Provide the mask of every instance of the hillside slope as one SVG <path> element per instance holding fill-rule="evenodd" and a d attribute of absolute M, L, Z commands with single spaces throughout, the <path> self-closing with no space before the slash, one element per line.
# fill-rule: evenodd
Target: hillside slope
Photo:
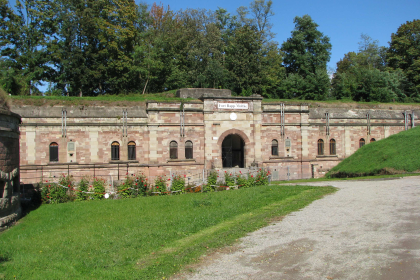
<path fill-rule="evenodd" d="M 337 177 L 352 177 L 367 176 L 379 174 L 387 174 L 411 172 L 420 170 L 420 127 L 416 127 L 399 133 L 379 141 L 373 142 L 364 146 L 358 150 L 352 155 L 344 160 L 325 175 L 330 178 Z"/>

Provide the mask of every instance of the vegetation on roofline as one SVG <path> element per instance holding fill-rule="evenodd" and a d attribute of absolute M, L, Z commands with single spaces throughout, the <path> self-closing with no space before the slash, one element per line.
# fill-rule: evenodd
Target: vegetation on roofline
<path fill-rule="evenodd" d="M 136 106 L 144 106 L 147 101 L 170 102 L 178 102 L 191 101 L 196 102 L 200 100 L 190 98 L 185 99 L 174 96 L 177 90 L 167 91 L 168 92 L 149 94 L 103 95 L 91 97 L 57 96 L 12 96 L 8 98 L 10 105 L 19 106 L 25 105 L 44 106 L 115 106 L 119 107 Z M 295 99 L 271 99 L 265 98 L 261 101 L 265 104 L 276 103 L 283 103 L 293 105 L 307 105 L 311 108 L 322 107 L 351 108 L 358 109 L 368 108 L 375 109 L 407 109 L 420 108 L 420 104 L 416 103 L 410 103 L 392 102 L 388 103 L 372 102 L 358 102 L 350 100 L 329 100 L 319 101 Z"/>
<path fill-rule="evenodd" d="M 380 174 L 395 174 L 415 172 L 419 173 L 420 169 L 420 140 L 420 126 L 392 135 L 384 139 L 370 143 L 360 148 L 352 155 L 341 162 L 326 174 L 326 178 L 338 178 L 368 176 Z"/>

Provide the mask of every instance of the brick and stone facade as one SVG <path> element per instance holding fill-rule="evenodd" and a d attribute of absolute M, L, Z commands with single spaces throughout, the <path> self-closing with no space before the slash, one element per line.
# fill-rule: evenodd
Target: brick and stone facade
<path fill-rule="evenodd" d="M 19 194 L 19 130 L 20 116 L 7 110 L 0 109 L 0 229 L 19 218 L 21 214 L 21 210 Z"/>
<path fill-rule="evenodd" d="M 261 96 L 233 97 L 224 90 L 218 95 L 216 90 L 190 89 L 178 92 L 179 96 L 200 96 L 199 100 L 180 102 L 148 102 L 142 105 L 127 107 L 85 107 L 81 106 L 65 107 L 56 106 L 50 107 L 22 106 L 12 108 L 22 116 L 20 153 L 22 182 L 33 183 L 65 173 L 82 175 L 104 176 L 113 181 L 128 173 L 142 172 L 148 176 L 162 175 L 180 171 L 198 173 L 211 168 L 236 167 L 248 168 L 252 166 L 267 167 L 272 171 L 273 179 L 291 179 L 319 177 L 358 149 L 362 140 L 367 144 L 371 141 L 377 141 L 414 126 L 419 114 L 418 110 L 325 108 L 299 104 L 263 103 Z M 58 160 L 51 161 L 51 143 L 58 145 Z M 112 144 L 119 146 L 119 159 L 112 160 Z M 193 156 L 189 159 L 185 154 L 187 142 L 192 142 Z M 128 145 L 135 142 L 135 158 L 129 158 Z M 171 158 L 171 143 L 176 146 L 177 158 Z M 278 143 L 278 147 L 273 149 L 274 143 Z M 321 152 L 319 141 L 323 143 Z"/>

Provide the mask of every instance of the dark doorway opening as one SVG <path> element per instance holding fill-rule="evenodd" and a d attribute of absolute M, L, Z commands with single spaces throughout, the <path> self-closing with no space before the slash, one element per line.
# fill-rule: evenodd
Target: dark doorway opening
<path fill-rule="evenodd" d="M 234 134 L 230 134 L 223 140 L 222 145 L 222 156 L 223 168 L 227 168 L 234 167 L 244 168 L 245 164 L 244 155 L 244 148 L 245 144 L 243 139 L 238 135 Z"/>

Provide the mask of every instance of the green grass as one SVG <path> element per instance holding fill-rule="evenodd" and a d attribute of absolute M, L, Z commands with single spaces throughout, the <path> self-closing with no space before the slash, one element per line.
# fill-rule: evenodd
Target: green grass
<path fill-rule="evenodd" d="M 387 138 L 366 145 L 359 149 L 352 155 L 341 162 L 327 173 L 325 177 L 351 177 L 366 176 L 378 174 L 387 174 L 413 172 L 420 170 L 420 128 L 416 127 L 390 136 Z"/>
<path fill-rule="evenodd" d="M 167 92 L 152 94 L 138 94 L 116 95 L 101 95 L 93 97 L 59 96 L 12 96 L 11 100 L 13 104 L 21 105 L 22 104 L 40 106 L 51 105 L 49 106 L 60 105 L 68 105 L 66 106 L 75 105 L 87 105 L 99 103 L 104 104 L 112 103 L 112 105 L 121 106 L 126 106 L 127 103 L 152 101 L 165 102 L 186 100 L 175 96 L 176 90 L 172 90 Z"/>
<path fill-rule="evenodd" d="M 12 228 L 0 234 L 0 278 L 10 279 L 14 276 L 18 279 L 161 279 L 166 278 L 183 269 L 186 265 L 196 262 L 201 255 L 212 250 L 232 244 L 240 237 L 265 225 L 271 220 L 302 208 L 325 195 L 336 190 L 331 187 L 288 186 L 262 186 L 253 188 L 211 193 L 185 194 L 185 195 L 85 202 L 78 202 L 54 205 L 44 205 L 30 213 Z"/>

